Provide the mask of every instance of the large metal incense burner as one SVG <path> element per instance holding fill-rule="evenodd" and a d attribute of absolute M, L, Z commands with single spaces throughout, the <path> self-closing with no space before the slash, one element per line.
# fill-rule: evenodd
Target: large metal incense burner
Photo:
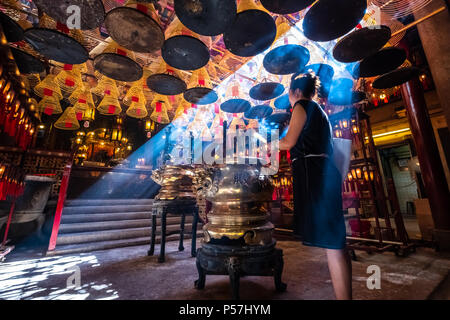
<path fill-rule="evenodd" d="M 261 175 L 261 166 L 245 164 L 226 164 L 206 169 L 201 175 L 197 177 L 200 191 L 212 205 L 212 209 L 207 217 L 208 222 L 203 228 L 205 237 L 202 248 L 198 249 L 196 262 L 199 275 L 199 279 L 195 283 L 196 288 L 204 289 L 207 274 L 224 275 L 229 275 L 232 288 L 232 299 L 239 299 L 239 280 L 241 276 L 273 276 L 277 291 L 284 291 L 286 286 L 281 280 L 283 265 L 282 250 L 275 248 L 276 243 L 272 236 L 274 225 L 268 220 L 269 216 L 263 205 L 264 201 L 271 199 L 273 188 L 268 176 Z"/>

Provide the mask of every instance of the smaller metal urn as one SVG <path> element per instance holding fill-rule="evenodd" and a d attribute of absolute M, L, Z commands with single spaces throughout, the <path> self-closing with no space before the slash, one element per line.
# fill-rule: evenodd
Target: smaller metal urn
<path fill-rule="evenodd" d="M 158 194 L 155 198 L 156 201 L 164 201 L 196 199 L 196 190 L 193 184 L 193 179 L 195 174 L 194 167 L 190 165 L 167 165 L 152 171 L 152 179 L 158 184 L 162 186 Z"/>

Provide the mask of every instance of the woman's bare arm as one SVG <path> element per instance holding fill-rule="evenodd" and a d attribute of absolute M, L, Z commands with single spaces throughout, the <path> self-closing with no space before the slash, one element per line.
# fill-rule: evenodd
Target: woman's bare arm
<path fill-rule="evenodd" d="M 305 109 L 301 106 L 294 107 L 294 109 L 290 121 L 288 131 L 285 137 L 279 141 L 279 150 L 289 150 L 295 145 L 306 122 L 307 116 Z"/>

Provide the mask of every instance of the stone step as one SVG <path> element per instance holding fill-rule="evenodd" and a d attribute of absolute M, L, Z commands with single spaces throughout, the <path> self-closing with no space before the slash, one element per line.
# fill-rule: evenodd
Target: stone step
<path fill-rule="evenodd" d="M 80 253 L 102 250 L 105 250 L 123 247 L 135 246 L 150 245 L 150 237 L 141 237 L 139 238 L 127 239 L 95 242 L 78 244 L 64 245 L 58 246 L 52 251 L 48 251 L 46 255 L 51 256 Z M 179 240 L 179 234 L 175 234 L 167 237 L 165 241 L 172 241 Z M 190 242 L 185 241 L 185 250 L 190 250 Z M 203 233 L 201 230 L 197 232 L 197 238 L 203 237 Z M 156 243 L 160 244 L 161 236 L 156 236 Z M 159 247 L 157 246 L 155 251 L 155 255 L 159 255 Z M 143 248 L 143 255 L 146 255 L 148 248 Z M 189 234 L 184 236 L 185 239 L 190 239 L 191 235 Z M 168 253 L 166 249 L 166 254 Z"/>
<path fill-rule="evenodd" d="M 75 233 L 106 230 L 123 229 L 146 227 L 150 228 L 152 224 L 152 219 L 146 219 L 136 219 L 118 220 L 96 221 L 86 222 L 80 219 L 81 221 L 73 223 L 65 223 L 61 224 L 59 230 L 59 234 Z M 181 217 L 167 217 L 167 225 L 180 225 L 181 221 Z M 193 217 L 187 216 L 185 222 L 186 223 L 192 223 Z M 157 219 L 157 225 L 161 225 L 161 219 Z"/>
<path fill-rule="evenodd" d="M 62 215 L 61 222 L 62 224 L 71 223 L 91 222 L 104 221 L 110 221 L 127 220 L 148 219 L 152 216 L 151 212 L 116 212 L 118 213 L 114 213 L 84 214 L 74 214 Z"/>
<path fill-rule="evenodd" d="M 125 239 L 146 237 L 150 237 L 151 233 L 151 229 L 147 227 L 145 228 L 134 228 L 119 230 L 121 229 L 113 230 L 99 231 L 85 232 L 65 234 L 60 234 L 57 239 L 56 246 L 62 245 L 94 242 L 114 240 L 120 240 Z M 179 230 L 179 225 L 167 225 L 167 232 Z M 186 222 L 185 227 L 185 231 L 190 232 L 192 224 Z M 157 233 L 160 232 L 160 227 L 157 228 Z"/>
<path fill-rule="evenodd" d="M 131 204 L 136 205 L 152 205 L 154 200 L 152 199 L 72 199 L 65 201 L 65 207 L 82 206 L 82 207 L 87 206 L 100 206 L 121 205 L 127 205 Z"/>
<path fill-rule="evenodd" d="M 83 214 L 90 213 L 94 214 L 99 213 L 105 213 L 128 212 L 152 212 L 152 205 L 130 204 L 125 204 L 123 205 L 104 205 L 82 206 L 70 206 L 64 207 L 62 215 L 78 214 L 83 213 Z"/>

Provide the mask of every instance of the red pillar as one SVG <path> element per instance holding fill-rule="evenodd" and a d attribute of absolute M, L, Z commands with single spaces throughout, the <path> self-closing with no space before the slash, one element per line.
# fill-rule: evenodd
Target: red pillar
<path fill-rule="evenodd" d="M 409 122 L 416 147 L 424 184 L 426 188 L 432 214 L 435 225 L 435 231 L 436 239 L 441 248 L 450 248 L 450 195 L 438 149 L 430 119 L 427 110 L 423 90 L 417 76 L 401 86 L 402 94 L 406 107 Z"/>

